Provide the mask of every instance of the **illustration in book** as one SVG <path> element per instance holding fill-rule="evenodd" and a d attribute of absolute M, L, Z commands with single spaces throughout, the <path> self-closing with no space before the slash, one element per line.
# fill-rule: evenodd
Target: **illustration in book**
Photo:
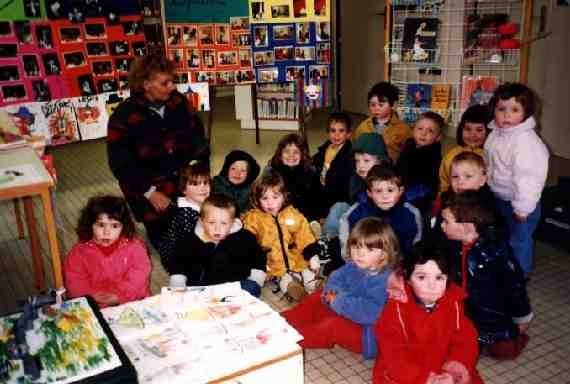
<path fill-rule="evenodd" d="M 435 58 L 435 51 L 437 47 L 437 37 L 439 25 L 439 19 L 435 18 L 406 18 L 404 21 L 404 32 L 402 46 L 402 56 L 404 61 L 434 62 Z"/>
<path fill-rule="evenodd" d="M 487 104 L 490 100 L 494 91 L 498 85 L 497 77 L 493 76 L 463 76 L 462 83 L 461 109 L 464 110 L 470 106 L 475 105 Z"/>
<path fill-rule="evenodd" d="M 428 84 L 408 84 L 407 88 L 405 106 L 411 108 L 429 108 L 431 104 L 432 96 L 432 86 Z"/>
<path fill-rule="evenodd" d="M 431 95 L 432 95 L 430 108 L 438 110 L 446 110 L 449 108 L 450 100 L 451 86 L 448 84 L 432 84 L 432 90 Z"/>

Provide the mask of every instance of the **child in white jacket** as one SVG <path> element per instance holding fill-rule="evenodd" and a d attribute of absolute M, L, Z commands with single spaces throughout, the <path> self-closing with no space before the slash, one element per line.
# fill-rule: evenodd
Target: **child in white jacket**
<path fill-rule="evenodd" d="M 488 125 L 492 130 L 484 146 L 485 159 L 488 166 L 488 183 L 496 198 L 496 205 L 499 212 L 504 218 L 510 232 L 510 243 L 516 256 L 527 278 L 532 269 L 533 249 L 532 235 L 540 218 L 540 197 L 547 177 L 549 153 L 545 145 L 535 130 L 536 122 L 534 118 L 537 102 L 534 92 L 525 85 L 518 83 L 506 83 L 497 88 L 490 102 L 490 106 L 494 113 L 494 120 Z"/>

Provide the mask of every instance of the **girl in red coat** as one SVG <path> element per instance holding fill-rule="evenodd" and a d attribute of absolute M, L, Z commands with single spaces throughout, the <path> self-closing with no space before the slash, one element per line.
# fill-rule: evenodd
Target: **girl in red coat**
<path fill-rule="evenodd" d="M 149 283 L 151 265 L 147 249 L 143 241 L 135 236 L 135 226 L 126 202 L 123 198 L 112 196 L 100 196 L 91 198 L 81 212 L 76 231 L 80 241 L 73 247 L 66 257 L 64 265 L 65 286 L 69 297 L 75 297 L 89 295 L 102 307 L 124 303 L 130 301 L 142 299 L 150 294 Z"/>
<path fill-rule="evenodd" d="M 478 356 L 477 336 L 476 331 L 469 319 L 464 315 L 463 302 L 465 295 L 462 289 L 447 282 L 448 269 L 444 253 L 433 245 L 421 244 L 416 245 L 410 257 L 404 261 L 407 300 L 403 302 L 390 298 L 376 326 L 376 334 L 379 345 L 379 354 L 374 366 L 373 377 L 373 384 L 395 383 L 402 384 L 476 384 L 483 383 L 475 368 Z"/>

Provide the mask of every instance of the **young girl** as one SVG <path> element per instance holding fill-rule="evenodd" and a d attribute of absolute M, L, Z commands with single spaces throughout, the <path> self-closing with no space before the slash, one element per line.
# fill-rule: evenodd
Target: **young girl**
<path fill-rule="evenodd" d="M 171 259 L 177 251 L 177 248 L 182 240 L 193 232 L 200 215 L 200 208 L 205 199 L 210 195 L 211 187 L 210 173 L 207 164 L 200 162 L 193 162 L 181 171 L 179 185 L 179 190 L 184 196 L 178 198 L 176 207 L 172 215 L 163 239 L 160 244 L 158 249 L 162 264 L 166 270 L 170 273 L 171 265 Z"/>
<path fill-rule="evenodd" d="M 489 125 L 492 131 L 484 147 L 485 157 L 488 167 L 488 183 L 496 198 L 496 205 L 499 212 L 504 219 L 510 231 L 510 245 L 526 276 L 531 273 L 533 258 L 533 235 L 539 220 L 541 212 L 539 200 L 547 177 L 549 153 L 545 145 L 535 131 L 536 122 L 534 118 L 537 102 L 534 92 L 523 84 L 515 83 L 507 83 L 498 87 L 490 101 L 490 106 L 494 113 L 494 119 Z"/>
<path fill-rule="evenodd" d="M 304 248 L 315 242 L 315 238 L 305 217 L 295 208 L 289 204 L 285 184 L 282 177 L 278 173 L 268 172 L 256 181 L 252 189 L 251 203 L 254 208 L 246 212 L 243 217 L 244 227 L 255 235 L 260 246 L 268 251 L 267 258 L 267 279 L 275 278 L 281 292 L 288 294 L 292 299 L 298 300 L 308 292 L 314 291 L 317 282 L 315 272 L 309 268 L 302 254 Z M 318 268 L 313 260 L 312 265 Z"/>
<path fill-rule="evenodd" d="M 147 249 L 143 241 L 136 237 L 135 226 L 129 211 L 127 204 L 123 198 L 105 195 L 91 198 L 81 212 L 76 231 L 80 241 L 69 251 L 64 263 L 64 272 L 66 289 L 69 297 L 91 295 L 100 306 L 104 307 L 141 299 L 150 295 L 149 282 L 149 277 L 151 270 L 151 265 Z"/>
<path fill-rule="evenodd" d="M 448 284 L 448 268 L 445 254 L 432 244 L 424 244 L 418 243 L 404 264 L 404 273 L 406 281 L 405 289 L 408 300 L 404 302 L 393 299 L 389 300 L 376 326 L 376 334 L 380 351 L 373 370 L 373 383 L 420 383 L 424 384 L 447 383 L 482 383 L 475 368 L 478 356 L 477 333 L 470 320 L 464 315 L 463 302 L 466 295 L 461 288 L 453 284 Z"/>
<path fill-rule="evenodd" d="M 332 348 L 335 344 L 357 353 L 362 353 L 365 358 L 374 358 L 377 350 L 373 327 L 382 310 L 387 298 L 387 285 L 392 269 L 399 263 L 399 246 L 397 238 L 389 224 L 375 218 L 366 218 L 358 222 L 351 233 L 348 242 L 349 251 L 352 260 L 332 273 L 322 291 L 318 291 L 310 295 L 294 308 L 282 313 L 289 323 L 297 329 L 305 339 L 299 344 L 304 348 Z"/>
<path fill-rule="evenodd" d="M 490 130 L 486 126 L 491 120 L 491 114 L 487 105 L 473 105 L 466 110 L 463 114 L 457 129 L 457 145 L 451 148 L 444 156 L 439 170 L 439 192 L 446 192 L 450 187 L 451 164 L 455 156 L 463 152 L 473 152 L 481 156 L 483 155 L 483 146 Z"/>
<path fill-rule="evenodd" d="M 319 209 L 320 205 L 319 199 L 320 199 L 321 186 L 319 176 L 312 166 L 312 164 L 307 143 L 303 137 L 297 134 L 288 134 L 280 140 L 275 153 L 269 163 L 269 169 L 278 173 L 282 176 L 284 181 L 286 190 L 288 191 L 291 204 L 296 208 L 309 220 L 314 220 L 319 219 L 322 214 Z"/>

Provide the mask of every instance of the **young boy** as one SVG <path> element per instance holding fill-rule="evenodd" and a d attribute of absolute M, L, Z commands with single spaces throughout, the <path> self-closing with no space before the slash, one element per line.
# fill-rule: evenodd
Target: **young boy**
<path fill-rule="evenodd" d="M 239 150 L 232 150 L 225 158 L 222 169 L 218 175 L 213 178 L 213 188 L 215 193 L 220 193 L 231 197 L 236 203 L 238 209 L 238 213 L 242 213 L 249 208 L 249 196 L 252 183 L 256 179 L 260 172 L 260 167 L 254 158 L 246 152 Z"/>
<path fill-rule="evenodd" d="M 397 164 L 398 171 L 402 178 L 406 190 L 405 199 L 414 205 L 423 213 L 428 211 L 438 191 L 439 175 L 439 170 L 442 158 L 442 153 L 440 140 L 441 136 L 441 130 L 445 122 L 439 114 L 429 111 L 423 113 L 416 122 L 412 132 L 413 138 L 406 140 L 405 144 Z"/>
<path fill-rule="evenodd" d="M 467 293 L 466 312 L 475 325 L 479 333 L 478 341 L 493 358 L 504 360 L 516 358 L 522 351 L 530 339 L 526 333 L 533 315 L 526 289 L 526 282 L 521 268 L 518 262 L 513 256 L 507 236 L 496 228 L 495 215 L 492 207 L 487 204 L 479 191 L 466 191 L 458 194 L 453 194 L 443 202 L 443 217 L 442 230 L 451 242 L 450 253 L 450 280 L 463 287 Z"/>
<path fill-rule="evenodd" d="M 410 252 L 414 244 L 421 239 L 422 231 L 422 220 L 421 215 L 417 208 L 401 199 L 404 192 L 401 178 L 393 167 L 377 165 L 370 170 L 366 178 L 367 192 L 367 198 L 353 205 L 342 217 L 340 223 L 339 237 L 342 245 L 346 244 L 350 231 L 359 220 L 368 217 L 378 217 L 387 221 L 392 227 L 400 242 L 400 246 L 404 256 Z"/>
<path fill-rule="evenodd" d="M 397 101 L 399 96 L 399 89 L 387 82 L 379 82 L 372 87 L 368 93 L 368 107 L 370 117 L 363 121 L 354 132 L 352 136 L 353 141 L 357 140 L 363 133 L 368 133 L 372 132 L 382 136 L 387 148 L 390 159 L 395 163 L 397 162 L 405 141 L 411 136 L 411 131 L 407 124 L 398 119 L 397 115 L 393 110 L 394 106 Z"/>
<path fill-rule="evenodd" d="M 237 208 L 231 198 L 220 194 L 213 194 L 205 200 L 201 208 L 199 220 L 193 233 L 182 241 L 181 245 L 172 259 L 170 274 L 185 274 L 188 280 L 188 285 L 209 285 L 235 281 L 239 281 L 243 289 L 255 296 L 259 297 L 266 275 L 266 256 L 252 233 L 242 228 L 242 222 L 235 217 Z"/>
<path fill-rule="evenodd" d="M 352 176 L 354 164 L 352 150 L 352 145 L 349 139 L 351 134 L 351 120 L 347 113 L 343 112 L 334 112 L 329 115 L 328 122 L 328 140 L 318 148 L 318 152 L 313 156 L 313 164 L 320 177 L 320 181 L 323 188 L 323 207 L 326 214 L 332 205 L 337 202 L 349 201 L 349 185 L 347 182 Z"/>

